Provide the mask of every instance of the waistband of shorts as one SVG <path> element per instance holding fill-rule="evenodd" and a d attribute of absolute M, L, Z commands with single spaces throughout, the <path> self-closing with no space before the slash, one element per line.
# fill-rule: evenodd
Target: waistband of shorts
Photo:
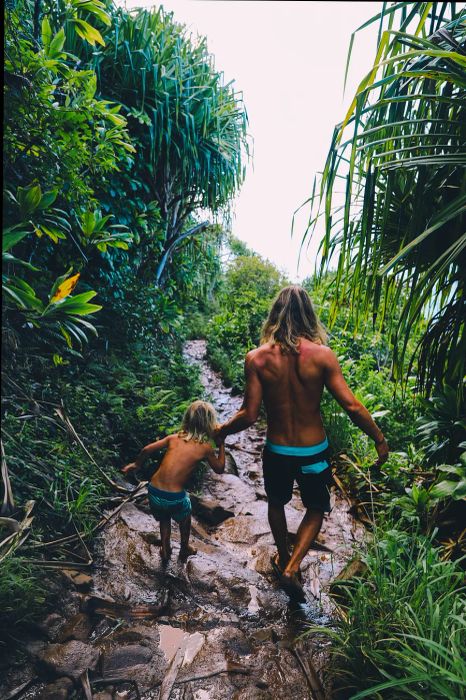
<path fill-rule="evenodd" d="M 183 499 L 187 496 L 187 492 L 185 490 L 176 492 L 171 492 L 159 489 L 151 484 L 149 482 L 148 489 L 149 493 L 156 497 L 165 499 L 166 500 L 179 501 Z"/>
<path fill-rule="evenodd" d="M 316 455 L 326 450 L 329 445 L 327 436 L 323 441 L 315 445 L 303 446 L 295 446 L 281 445 L 273 443 L 267 439 L 265 445 L 265 446 L 269 451 L 280 455 L 291 456 L 299 456 L 304 457 Z"/>

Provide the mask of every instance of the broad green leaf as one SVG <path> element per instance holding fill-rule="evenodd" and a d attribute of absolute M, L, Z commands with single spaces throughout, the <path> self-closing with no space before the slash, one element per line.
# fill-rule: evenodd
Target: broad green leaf
<path fill-rule="evenodd" d="M 97 43 L 105 47 L 105 42 L 100 32 L 86 21 L 79 19 L 70 20 L 74 26 L 75 30 L 78 34 L 80 36 L 93 46 Z"/>
<path fill-rule="evenodd" d="M 50 42 L 49 48 L 47 52 L 46 52 L 49 58 L 53 59 L 61 57 L 66 38 L 65 32 L 63 26 L 53 38 Z"/>
<path fill-rule="evenodd" d="M 15 245 L 25 237 L 31 233 L 31 231 L 15 231 L 12 230 L 3 232 L 2 245 L 2 251 L 4 252 L 8 251 Z"/>
<path fill-rule="evenodd" d="M 48 55 L 52 38 L 52 29 L 48 17 L 44 16 L 42 20 L 41 29 L 41 35 L 42 43 L 44 50 L 45 54 Z"/>
<path fill-rule="evenodd" d="M 17 187 L 17 198 L 19 205 L 22 218 L 27 220 L 32 213 L 36 210 L 40 203 L 42 196 L 41 188 L 39 184 L 35 184 L 25 188 L 21 187 Z"/>

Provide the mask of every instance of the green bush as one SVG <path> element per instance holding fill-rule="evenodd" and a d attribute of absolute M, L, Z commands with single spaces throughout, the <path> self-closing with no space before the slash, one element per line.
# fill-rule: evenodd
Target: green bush
<path fill-rule="evenodd" d="M 362 577 L 355 578 L 334 587 L 335 594 L 343 594 L 344 612 L 334 630 L 317 628 L 332 640 L 331 653 L 335 685 L 341 694 L 336 696 L 353 700 L 365 698 L 383 698 L 394 700 L 405 698 L 419 698 L 458 700 L 465 697 L 464 666 L 461 653 L 466 643 L 466 630 L 464 612 L 463 572 L 458 562 L 444 561 L 432 538 L 419 533 L 418 525 L 412 524 L 405 530 L 387 518 L 375 531 L 374 537 L 363 557 L 367 569 Z"/>
<path fill-rule="evenodd" d="M 233 258 L 224 274 L 221 286 L 215 301 L 219 309 L 213 316 L 207 326 L 206 332 L 208 357 L 213 367 L 221 373 L 226 384 L 232 387 L 234 393 L 241 393 L 244 387 L 243 376 L 244 358 L 247 352 L 258 345 L 262 326 L 274 297 L 279 290 L 288 282 L 275 266 L 233 240 L 229 245 Z"/>

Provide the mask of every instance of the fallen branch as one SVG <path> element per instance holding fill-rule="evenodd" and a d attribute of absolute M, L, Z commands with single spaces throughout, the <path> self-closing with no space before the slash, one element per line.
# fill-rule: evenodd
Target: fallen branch
<path fill-rule="evenodd" d="M 6 695 L 2 697 L 2 700 L 14 700 L 18 697 L 22 695 L 39 677 L 35 676 L 19 686 L 15 688 Z"/>
<path fill-rule="evenodd" d="M 125 504 L 137 498 L 143 494 L 143 489 L 147 484 L 147 482 L 141 482 L 137 488 L 133 491 L 124 499 L 120 503 L 109 515 L 102 515 L 101 519 L 91 530 L 86 533 L 82 532 L 78 532 L 74 535 L 67 536 L 59 539 L 47 542 L 37 543 L 32 544 L 33 548 L 54 547 L 61 544 L 70 543 L 79 539 L 82 543 L 84 538 L 90 537 L 92 535 L 98 530 L 108 524 L 113 517 L 118 513 Z"/>
<path fill-rule="evenodd" d="M 54 413 L 62 420 L 71 436 L 77 442 L 105 480 L 115 489 L 123 493 L 128 493 L 130 490 L 119 485 L 107 475 L 105 471 L 101 468 L 92 456 L 81 439 L 65 412 L 63 403 L 61 407 L 55 409 Z"/>
<path fill-rule="evenodd" d="M 0 545 L 0 550 L 8 545 L 8 549 L 0 557 L 0 563 L 6 559 L 12 552 L 24 543 L 30 533 L 30 527 L 34 517 L 31 513 L 35 505 L 35 501 L 31 500 L 26 502 L 25 507 L 25 514 L 22 521 L 19 524 L 18 531 L 7 537 Z"/>

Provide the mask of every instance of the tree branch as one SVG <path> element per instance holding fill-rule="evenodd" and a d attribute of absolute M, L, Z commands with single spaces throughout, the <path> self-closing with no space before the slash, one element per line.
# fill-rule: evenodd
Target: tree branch
<path fill-rule="evenodd" d="M 177 237 L 168 247 L 161 259 L 158 265 L 155 278 L 155 284 L 159 285 L 162 274 L 173 252 L 182 240 L 203 230 L 210 224 L 207 220 L 195 226 Z"/>

